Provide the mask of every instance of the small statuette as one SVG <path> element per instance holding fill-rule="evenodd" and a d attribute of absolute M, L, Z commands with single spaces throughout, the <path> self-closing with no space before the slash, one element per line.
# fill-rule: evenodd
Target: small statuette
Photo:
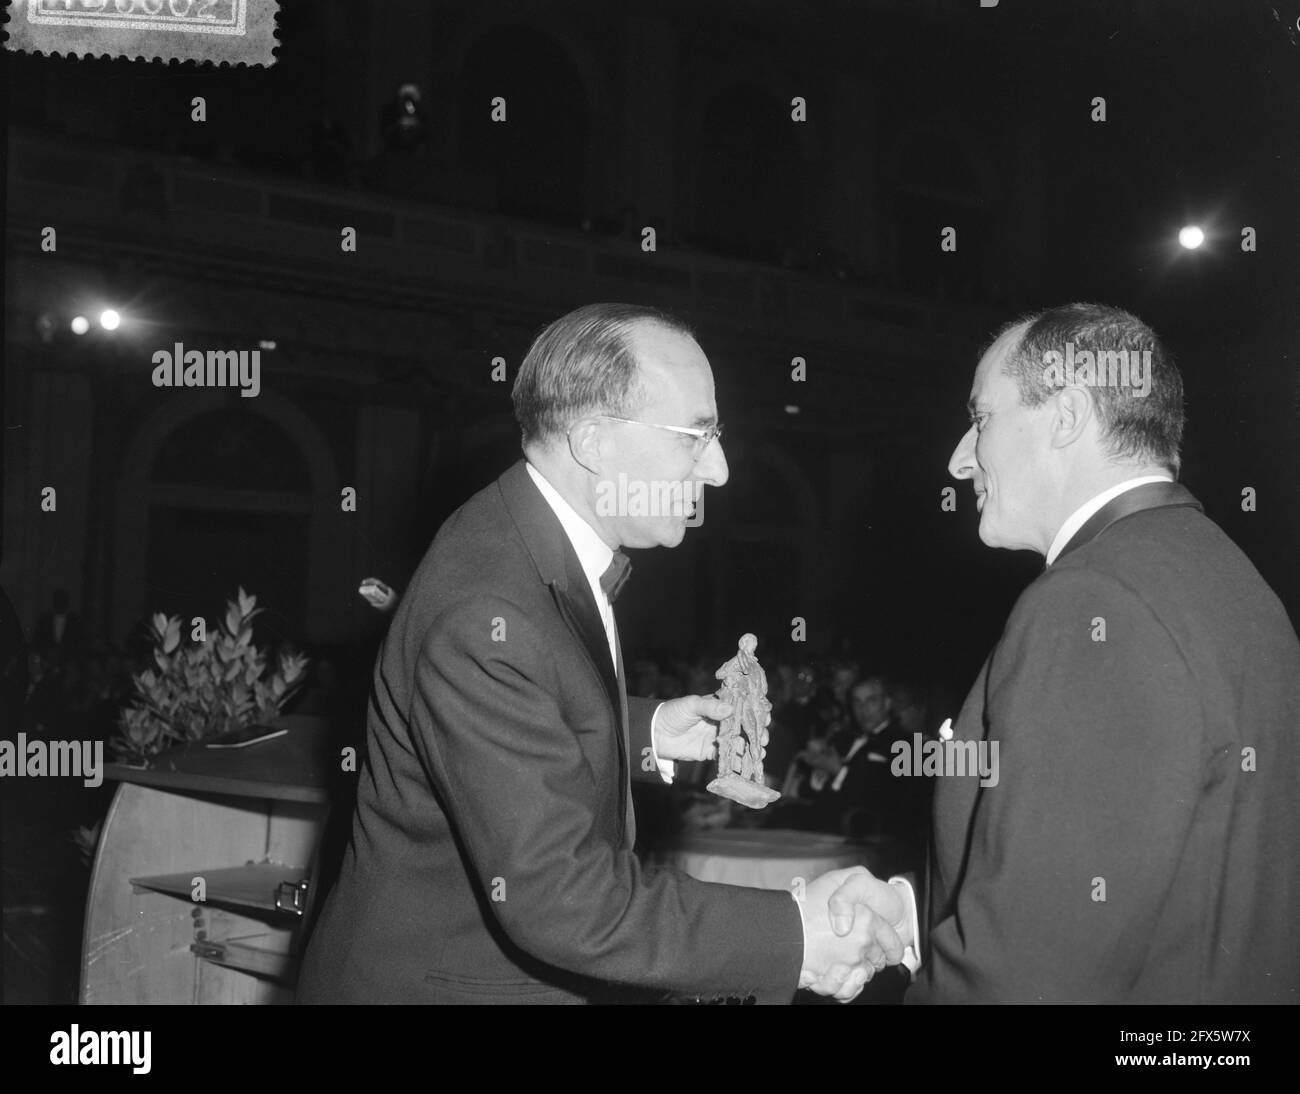
<path fill-rule="evenodd" d="M 717 776 L 708 785 L 708 791 L 751 808 L 763 808 L 780 797 L 779 793 L 765 785 L 763 767 L 763 733 L 770 720 L 771 704 L 767 697 L 767 682 L 765 674 L 755 655 L 757 638 L 748 632 L 739 639 L 737 654 L 718 669 L 715 675 L 722 683 L 716 695 L 732 706 L 732 714 L 722 720 L 717 738 L 718 758 Z"/>

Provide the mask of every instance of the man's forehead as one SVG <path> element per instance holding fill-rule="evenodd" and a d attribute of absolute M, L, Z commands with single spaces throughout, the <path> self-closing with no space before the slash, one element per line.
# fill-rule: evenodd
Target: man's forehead
<path fill-rule="evenodd" d="M 643 321 L 636 324 L 629 333 L 629 341 L 640 366 L 647 370 L 654 369 L 668 373 L 677 372 L 694 372 L 702 368 L 707 371 L 709 367 L 707 358 L 693 337 L 654 321 Z"/>
<path fill-rule="evenodd" d="M 1007 357 L 1016 347 L 1028 326 L 1022 323 L 1008 330 L 998 337 L 985 353 L 978 364 L 970 393 L 972 402 L 988 396 L 990 387 L 1002 373 Z"/>
<path fill-rule="evenodd" d="M 711 411 L 714 389 L 711 367 L 702 349 L 692 337 L 658 323 L 642 322 L 631 331 L 629 340 L 652 403 L 675 405 L 684 402 L 694 404 L 689 409 L 706 413 Z"/>

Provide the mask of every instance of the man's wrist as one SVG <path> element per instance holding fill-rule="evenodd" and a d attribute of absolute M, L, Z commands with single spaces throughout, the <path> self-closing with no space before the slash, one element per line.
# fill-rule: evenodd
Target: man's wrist
<path fill-rule="evenodd" d="M 905 914 L 908 919 L 912 941 L 904 949 L 901 963 L 913 976 L 919 970 L 921 963 L 919 955 L 919 919 L 914 887 L 907 878 L 899 876 L 889 878 L 889 884 L 900 890 L 905 906 Z"/>
<path fill-rule="evenodd" d="M 664 704 L 661 702 L 655 709 L 651 721 L 650 737 L 652 757 L 656 765 L 657 770 L 662 780 L 666 783 L 671 784 L 675 776 L 675 761 L 660 759 L 656 738 L 657 734 L 656 722 Z"/>
<path fill-rule="evenodd" d="M 802 947 L 800 969 L 797 986 L 801 988 L 810 987 L 815 981 L 815 977 L 806 969 L 806 964 L 809 947 L 808 930 L 803 901 L 798 894 L 797 889 L 792 888 L 790 894 L 798 910 L 800 918 L 802 939 Z"/>

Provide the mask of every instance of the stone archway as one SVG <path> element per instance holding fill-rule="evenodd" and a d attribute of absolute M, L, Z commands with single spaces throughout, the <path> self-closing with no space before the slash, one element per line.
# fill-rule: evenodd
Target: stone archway
<path fill-rule="evenodd" d="M 121 635 L 144 613 L 151 612 L 149 563 L 161 548 L 160 539 L 176 545 L 194 541 L 194 524 L 209 518 L 213 531 L 238 529 L 241 518 L 247 521 L 249 546 L 256 552 L 259 542 L 303 555 L 283 560 L 300 568 L 302 589 L 287 600 L 302 607 L 301 632 L 315 637 L 325 628 L 327 592 L 349 572 L 348 544 L 332 533 L 330 520 L 338 503 L 338 477 L 333 453 L 308 415 L 274 393 L 264 392 L 255 400 L 230 400 L 228 393 L 200 391 L 166 402 L 149 417 L 135 435 L 125 455 L 117 488 L 118 508 L 115 542 L 116 574 L 110 627 Z M 174 475 L 158 468 L 185 430 L 208 426 L 222 415 L 255 415 L 254 435 L 262 438 L 263 446 L 279 452 L 279 464 L 298 462 L 295 474 L 263 475 L 256 484 L 247 473 L 225 482 L 198 467 L 189 476 L 182 467 Z M 231 588 L 247 579 L 238 573 L 241 559 L 233 558 L 216 576 Z M 275 529 L 300 528 L 294 547 L 271 541 Z M 191 515 L 189 529 L 177 529 L 175 515 L 182 511 Z M 182 574 L 187 560 L 170 559 L 168 572 Z M 212 578 L 206 574 L 193 588 L 205 588 Z M 263 560 L 257 556 L 252 569 L 261 573 Z M 219 602 L 205 608 L 209 612 L 219 610 Z M 196 567 L 209 560 L 195 558 Z"/>
<path fill-rule="evenodd" d="M 456 138 L 458 162 L 491 173 L 495 180 L 499 212 L 576 226 L 588 210 L 589 167 L 593 110 L 590 86 L 568 48 L 552 34 L 526 23 L 504 22 L 484 29 L 466 48 L 458 68 L 460 93 Z M 489 105 L 498 97 L 504 99 L 509 125 L 492 119 Z"/>
<path fill-rule="evenodd" d="M 689 117 L 686 139 L 693 154 L 687 157 L 688 184 L 697 218 L 688 226 L 696 245 L 738 258 L 775 263 L 811 232 L 809 195 L 816 172 L 808 154 L 806 134 L 789 123 L 789 106 L 767 82 L 751 78 L 716 87 Z"/>

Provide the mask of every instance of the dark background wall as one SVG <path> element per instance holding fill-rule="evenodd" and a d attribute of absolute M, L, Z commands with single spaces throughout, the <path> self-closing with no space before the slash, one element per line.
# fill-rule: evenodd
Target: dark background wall
<path fill-rule="evenodd" d="M 853 644 L 872 659 L 964 689 L 1038 559 L 982 548 L 968 492 L 952 514 L 939 507 L 973 369 L 986 337 L 1015 314 L 1072 299 L 1099 299 L 1135 310 L 1165 336 L 1185 370 L 1190 415 L 1183 478 L 1300 618 L 1296 323 L 1299 58 L 1295 3 L 1013 2 L 984 11 L 972 0 L 632 4 L 283 0 L 280 61 L 265 71 L 5 55 L 8 143 L 3 584 L 29 629 L 60 587 L 96 633 L 120 643 L 149 611 L 212 615 L 240 583 L 263 599 L 267 634 L 317 646 L 367 651 L 382 621 L 354 595 L 359 579 L 374 573 L 400 587 L 442 519 L 518 455 L 506 384 L 490 378 L 498 355 L 513 375 L 534 333 L 568 308 L 599 298 L 657 302 L 692 319 L 715 368 L 733 478 L 677 552 L 644 552 L 620 613 L 628 648 L 698 650 L 720 660 L 743 629 L 779 638 L 800 615 L 818 652 Z M 151 353 L 177 342 L 196 348 L 262 348 L 262 395 L 153 388 Z M 73 336 L 67 321 L 112 305 L 124 314 L 121 330 Z M 395 93 L 408 80 L 422 91 L 414 133 L 402 138 Z M 1183 253 L 1173 237 L 1189 221 L 1207 227 L 1207 247 Z M 58 513 L 39 510 L 44 486 L 58 487 Z M 958 253 L 939 250 L 943 227 L 958 228 Z M 358 230 L 356 254 L 338 248 L 343 225 Z M 508 122 L 491 123 L 490 99 L 506 98 Z M 357 513 L 339 511 L 345 486 L 358 489 Z M 1239 250 L 1244 226 L 1258 230 L 1258 252 Z M 792 357 L 807 359 L 807 382 L 790 382 Z M 1242 512 L 1242 488 L 1258 490 L 1258 512 Z M 807 100 L 807 122 L 791 121 L 792 97 Z M 1093 96 L 1106 97 L 1107 121 L 1091 121 Z M 58 228 L 57 252 L 39 247 L 47 225 Z M 191 121 L 192 97 L 205 97 L 207 121 Z M 657 251 L 640 249 L 643 227 L 657 229 Z"/>

